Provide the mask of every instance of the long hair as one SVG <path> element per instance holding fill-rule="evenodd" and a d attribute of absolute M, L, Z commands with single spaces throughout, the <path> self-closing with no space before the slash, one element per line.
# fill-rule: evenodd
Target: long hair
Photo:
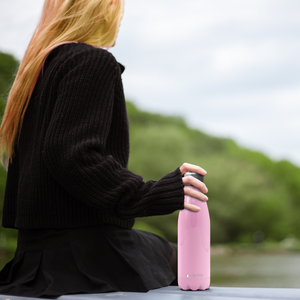
<path fill-rule="evenodd" d="M 9 94 L 0 130 L 0 154 L 2 165 L 4 153 L 6 157 L 6 163 L 12 160 L 14 149 L 17 143 L 23 122 L 24 116 L 44 61 L 53 48 L 62 43 L 70 41 L 86 43 L 100 47 L 109 47 L 113 46 L 117 35 L 120 22 L 123 14 L 124 6 L 123 0 L 45 0 L 42 15 L 24 56 Z"/>

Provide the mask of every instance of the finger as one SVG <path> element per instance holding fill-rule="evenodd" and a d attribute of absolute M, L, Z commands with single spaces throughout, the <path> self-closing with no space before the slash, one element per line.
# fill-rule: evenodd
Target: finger
<path fill-rule="evenodd" d="M 184 185 L 191 185 L 199 189 L 204 193 L 207 193 L 208 191 L 208 189 L 206 185 L 201 181 L 192 176 L 185 176 L 187 177 L 183 177 L 182 180 Z"/>
<path fill-rule="evenodd" d="M 185 186 L 184 189 L 184 194 L 198 199 L 203 201 L 207 201 L 208 199 L 208 197 L 206 195 L 199 191 L 188 186 Z"/>
<path fill-rule="evenodd" d="M 188 171 L 190 171 L 198 173 L 202 175 L 206 175 L 207 173 L 204 169 L 199 166 L 187 163 L 184 163 L 180 168 L 180 169 L 182 176 Z"/>
<path fill-rule="evenodd" d="M 184 202 L 184 208 L 192 211 L 196 212 L 200 210 L 200 207 L 197 206 L 186 202 Z"/>

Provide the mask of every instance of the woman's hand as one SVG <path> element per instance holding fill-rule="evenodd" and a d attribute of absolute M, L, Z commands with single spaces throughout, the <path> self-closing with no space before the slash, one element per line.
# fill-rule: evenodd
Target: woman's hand
<path fill-rule="evenodd" d="M 208 190 L 205 184 L 192 176 L 189 176 L 181 178 L 185 187 L 184 188 L 184 194 L 187 195 L 197 198 L 201 200 L 206 201 L 208 200 L 208 197 L 203 194 L 208 192 Z M 180 169 L 182 176 L 188 171 L 190 171 L 198 173 L 202 175 L 206 175 L 207 173 L 205 170 L 198 166 L 186 163 L 185 163 L 178 169 Z M 200 210 L 200 207 L 191 204 L 186 202 L 184 202 L 184 208 L 196 212 Z M 191 185 L 199 189 L 201 191 L 198 191 L 186 185 Z"/>

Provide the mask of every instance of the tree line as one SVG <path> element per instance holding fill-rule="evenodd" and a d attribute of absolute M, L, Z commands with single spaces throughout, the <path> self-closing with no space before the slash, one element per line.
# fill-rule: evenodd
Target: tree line
<path fill-rule="evenodd" d="M 290 235 L 300 238 L 300 224 L 299 220 L 300 198 L 300 168 L 287 161 L 274 161 L 262 153 L 243 148 L 236 144 L 233 140 L 209 135 L 199 130 L 189 128 L 181 117 L 160 115 L 139 110 L 132 102 L 127 101 L 127 107 L 130 126 L 130 141 L 131 149 L 128 169 L 143 176 L 144 180 L 157 180 L 178 167 L 184 162 L 190 162 L 201 166 L 208 171 L 205 181 L 209 189 L 208 195 L 209 199 L 208 204 L 211 220 L 211 235 L 212 243 L 242 242 L 252 242 L 254 237 L 257 232 L 263 233 L 265 239 L 271 241 L 279 241 Z M 177 225 L 178 211 L 170 215 L 138 218 L 134 227 L 152 231 L 163 236 L 173 242 L 177 241 Z M 12 55 L 0 52 L 0 112 L 3 113 L 9 89 L 13 81 L 19 63 Z M 0 248 L 10 247 L 11 243 L 7 242 L 16 238 L 16 231 L 0 228 Z M 5 170 L 0 167 L 0 204 L 1 216 L 5 188 L 6 176 Z"/>

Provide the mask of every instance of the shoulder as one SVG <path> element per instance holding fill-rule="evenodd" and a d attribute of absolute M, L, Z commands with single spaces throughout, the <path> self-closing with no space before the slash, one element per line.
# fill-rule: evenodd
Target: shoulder
<path fill-rule="evenodd" d="M 116 60 L 114 56 L 109 52 L 103 49 L 94 47 L 90 45 L 83 43 L 70 43 L 61 45 L 54 49 L 50 54 L 47 59 L 47 64 L 53 64 L 57 66 L 56 70 L 57 70 L 59 74 L 63 74 L 67 73 L 72 70 L 81 72 L 86 70 L 93 73 L 105 72 L 114 73 L 117 75 L 122 72 L 120 65 Z"/>
<path fill-rule="evenodd" d="M 71 44 L 66 44 L 62 52 L 63 55 L 66 56 L 64 60 L 65 64 L 71 66 L 75 63 L 78 66 L 82 67 L 87 66 L 93 69 L 93 68 L 110 67 L 111 69 L 115 69 L 120 68 L 114 56 L 109 52 L 103 49 L 94 47 L 90 45 L 81 43 L 73 43 Z"/>

